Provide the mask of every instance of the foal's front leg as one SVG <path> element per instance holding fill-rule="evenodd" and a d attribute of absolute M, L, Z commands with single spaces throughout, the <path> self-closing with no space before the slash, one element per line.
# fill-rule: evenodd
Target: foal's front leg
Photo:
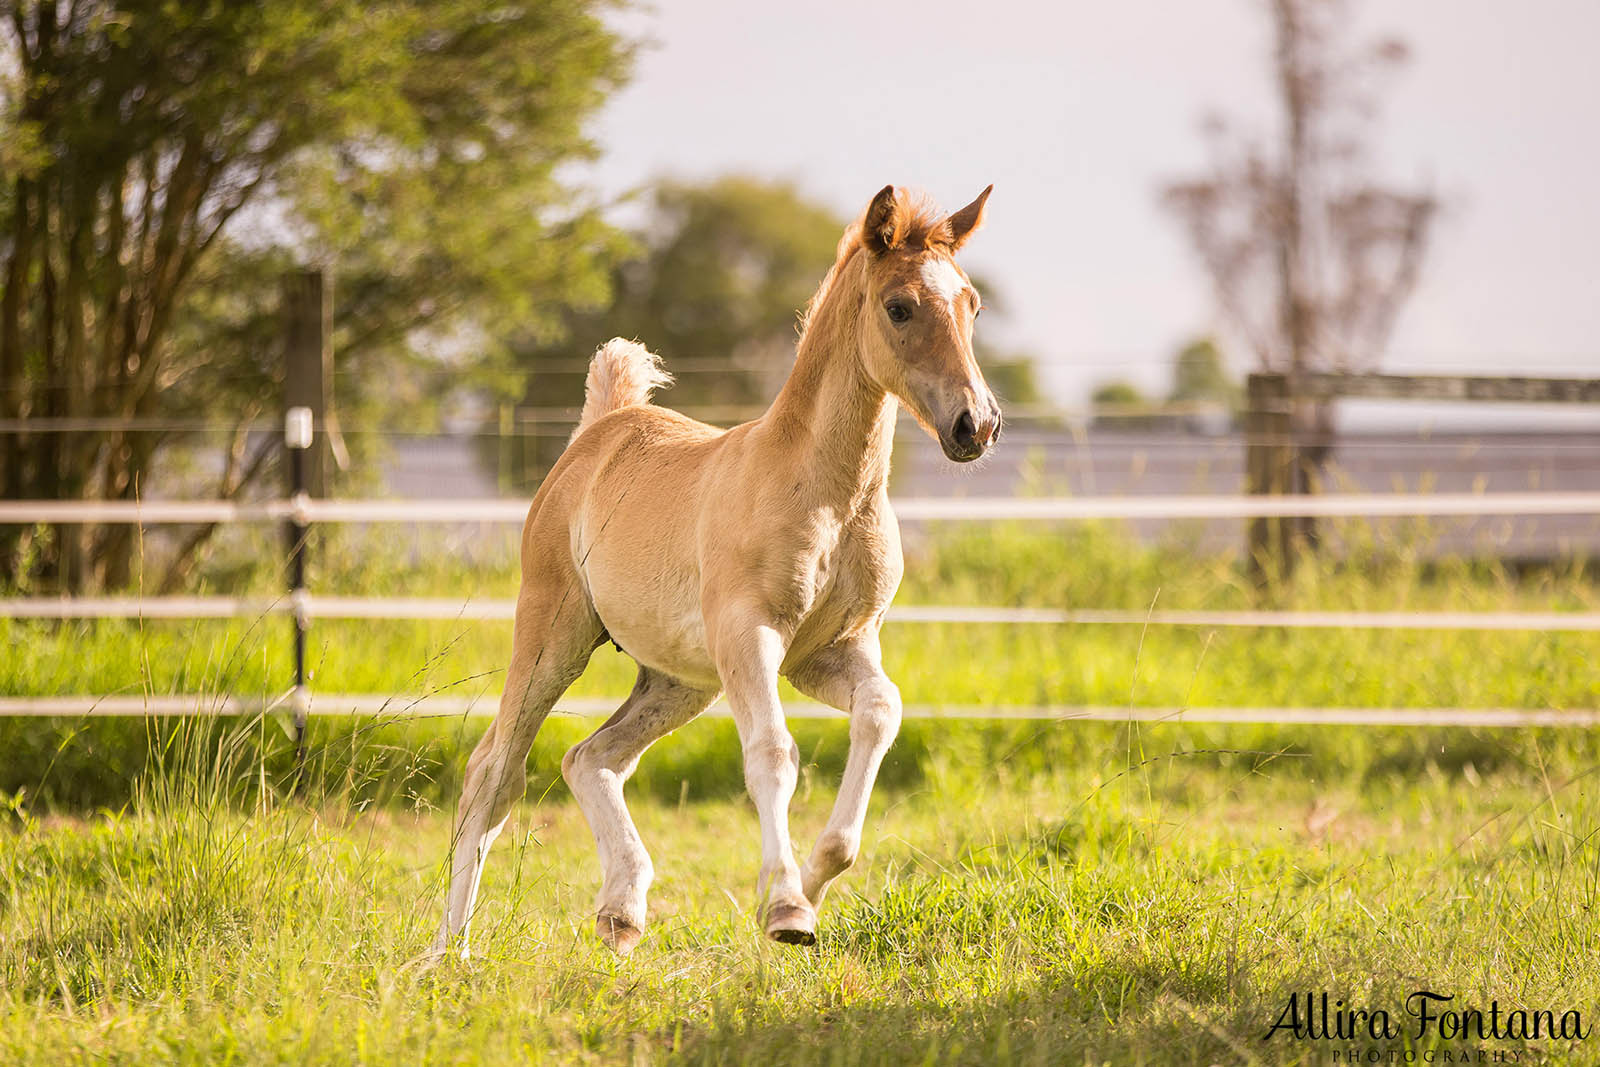
<path fill-rule="evenodd" d="M 797 783 L 799 751 L 785 724 L 776 682 L 786 643 L 771 625 L 759 624 L 724 630 L 713 653 L 741 739 L 747 788 L 757 808 L 761 826 L 763 859 L 758 889 L 767 936 L 784 943 L 810 944 L 815 941 L 816 913 L 804 895 L 799 867 L 794 859 L 788 827 L 788 807 Z"/>
<path fill-rule="evenodd" d="M 790 681 L 804 694 L 850 714 L 850 745 L 843 779 L 829 822 L 816 841 L 803 872 L 803 890 L 811 905 L 819 908 L 831 882 L 851 866 L 858 855 L 869 799 L 879 767 L 900 726 L 902 709 L 899 691 L 883 672 L 877 632 L 871 632 L 829 648 L 789 674 Z"/>

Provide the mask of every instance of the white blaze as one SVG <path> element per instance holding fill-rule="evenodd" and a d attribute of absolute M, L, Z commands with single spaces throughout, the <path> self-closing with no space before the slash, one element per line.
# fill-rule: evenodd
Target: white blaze
<path fill-rule="evenodd" d="M 940 298 L 948 305 L 953 305 L 955 300 L 967 287 L 967 283 L 952 261 L 941 256 L 933 256 L 923 262 L 920 271 L 921 280 L 926 288 Z"/>

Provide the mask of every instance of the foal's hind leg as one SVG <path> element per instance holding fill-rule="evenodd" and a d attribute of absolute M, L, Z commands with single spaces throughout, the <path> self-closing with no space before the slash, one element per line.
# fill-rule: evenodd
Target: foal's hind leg
<path fill-rule="evenodd" d="M 870 795 L 881 763 L 898 730 L 901 719 L 901 699 L 897 688 L 883 672 L 877 634 L 873 632 L 827 649 L 788 675 L 792 683 L 803 693 L 850 714 L 850 744 L 844 776 L 829 822 L 819 837 L 802 872 L 804 893 L 814 908 L 820 906 L 830 883 L 852 865 L 859 850 Z"/>
<path fill-rule="evenodd" d="M 526 783 L 526 760 L 533 741 L 553 704 L 583 670 L 603 630 L 576 581 L 569 564 L 555 561 L 524 577 L 514 625 L 513 650 L 499 712 L 469 758 L 454 836 L 450 886 L 443 921 L 434 946 L 434 955 L 442 955 L 458 937 L 462 958 L 467 957 L 469 928 L 485 858 L 516 800 L 522 796 Z"/>
<path fill-rule="evenodd" d="M 618 711 L 592 735 L 572 748 L 562 760 L 562 773 L 587 818 L 599 851 L 604 879 L 597 906 L 596 932 L 606 944 L 622 955 L 628 954 L 641 938 L 646 922 L 646 895 L 653 876 L 653 866 L 625 805 L 622 788 L 649 744 L 694 718 L 716 698 L 717 692 L 693 688 L 649 668 L 641 667 L 634 690 Z"/>

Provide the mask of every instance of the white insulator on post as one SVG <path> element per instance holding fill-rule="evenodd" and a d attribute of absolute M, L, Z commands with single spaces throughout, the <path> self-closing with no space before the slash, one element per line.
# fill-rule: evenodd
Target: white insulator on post
<path fill-rule="evenodd" d="M 296 406 L 288 409 L 285 416 L 285 445 L 291 449 L 307 449 L 311 446 L 313 434 L 313 412 L 309 407 Z"/>
<path fill-rule="evenodd" d="M 312 497 L 304 490 L 300 490 L 292 494 L 289 500 L 289 516 L 292 522 L 300 526 L 308 526 L 311 520 L 312 504 Z"/>

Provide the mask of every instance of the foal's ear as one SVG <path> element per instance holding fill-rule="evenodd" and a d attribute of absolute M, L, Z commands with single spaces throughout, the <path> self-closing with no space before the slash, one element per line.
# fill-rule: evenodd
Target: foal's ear
<path fill-rule="evenodd" d="M 875 196 L 867 209 L 862 222 L 862 241 L 870 252 L 880 255 L 899 247 L 904 242 L 906 235 L 906 220 L 896 188 L 892 185 L 887 185 Z"/>
<path fill-rule="evenodd" d="M 959 249 L 982 224 L 985 216 L 986 202 L 994 188 L 992 184 L 983 190 L 973 202 L 951 215 L 940 226 L 948 234 L 948 241 L 952 251 Z"/>

